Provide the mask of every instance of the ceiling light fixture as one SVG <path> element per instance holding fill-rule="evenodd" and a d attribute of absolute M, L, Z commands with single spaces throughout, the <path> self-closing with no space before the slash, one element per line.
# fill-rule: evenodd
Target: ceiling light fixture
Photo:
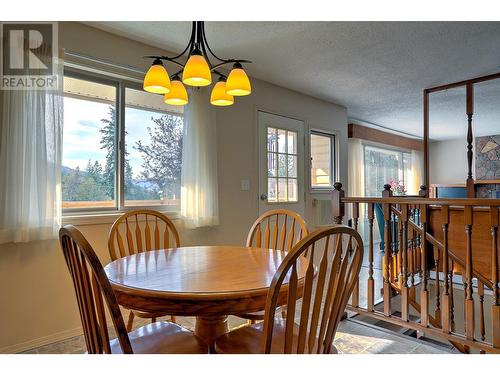
<path fill-rule="evenodd" d="M 251 94 L 251 86 L 249 78 L 243 68 L 242 63 L 252 63 L 248 60 L 236 59 L 222 59 L 215 55 L 208 44 L 203 21 L 194 21 L 192 25 L 191 37 L 187 46 L 181 53 L 174 57 L 162 56 L 144 56 L 154 60 L 144 79 L 144 90 L 152 93 L 165 95 L 164 102 L 173 105 L 184 105 L 188 103 L 188 96 L 184 85 L 198 87 L 207 86 L 212 83 L 212 74 L 218 75 L 219 79 L 212 89 L 210 103 L 217 106 L 227 106 L 234 103 L 234 96 L 242 96 Z M 169 77 L 168 73 L 163 65 L 163 61 L 168 61 L 179 66 L 180 70 Z M 232 69 L 227 77 L 217 69 L 227 64 L 234 64 Z M 184 63 L 177 61 L 187 54 L 187 61 Z M 209 56 L 215 60 L 215 64 L 210 61 Z M 179 77 L 182 73 L 182 83 Z"/>

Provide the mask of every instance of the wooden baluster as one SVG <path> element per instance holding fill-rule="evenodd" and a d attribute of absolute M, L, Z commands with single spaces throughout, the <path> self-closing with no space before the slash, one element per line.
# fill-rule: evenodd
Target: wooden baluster
<path fill-rule="evenodd" d="M 383 289 L 384 311 L 384 315 L 389 316 L 391 315 L 391 268 L 390 266 L 392 261 L 391 252 L 391 233 L 390 227 L 391 223 L 390 218 L 391 214 L 390 211 L 391 205 L 388 203 L 384 203 L 383 207 L 385 223 L 384 230 L 385 251 L 384 258 L 384 282 Z"/>
<path fill-rule="evenodd" d="M 353 289 L 351 303 L 354 307 L 359 307 L 359 275 Z M 357 203 L 359 202 L 353 203 L 353 218 L 354 230 L 358 231 L 359 211 L 359 203 Z"/>
<path fill-rule="evenodd" d="M 450 333 L 450 313 L 451 309 L 450 300 L 450 291 L 449 268 L 448 269 L 449 263 L 448 232 L 449 220 L 449 206 L 443 205 L 441 208 L 441 216 L 443 236 L 443 254 L 442 263 L 444 279 L 444 286 L 443 293 L 441 298 L 442 306 L 442 311 L 441 320 L 442 328 L 445 333 Z"/>
<path fill-rule="evenodd" d="M 433 246 L 433 253 L 435 273 L 435 286 L 436 300 L 435 313 L 434 315 L 436 320 L 439 322 L 441 321 L 440 297 L 440 272 L 439 270 L 441 262 L 440 261 L 440 250 L 438 246 Z"/>
<path fill-rule="evenodd" d="M 420 312 L 421 324 L 422 326 L 427 327 L 429 323 L 429 303 L 428 280 L 427 253 L 428 255 L 428 243 L 426 239 L 427 228 L 428 224 L 428 207 L 424 205 L 420 207 L 420 216 L 421 226 L 423 230 L 423 234 L 420 238 L 420 249 L 421 251 L 420 258 L 422 281 L 421 293 L 420 302 L 421 308 Z"/>
<path fill-rule="evenodd" d="M 492 288 L 493 297 L 492 314 L 492 334 L 493 338 L 492 341 L 493 347 L 500 348 L 500 315 L 499 292 L 499 271 L 498 266 L 499 262 L 498 247 L 498 238 L 499 216 L 499 208 L 495 206 L 496 207 L 490 207 L 491 233 L 492 241 Z"/>
<path fill-rule="evenodd" d="M 374 275 L 373 266 L 373 253 L 374 249 L 373 242 L 373 235 L 374 213 L 374 204 L 369 202 L 368 207 L 368 212 L 369 234 L 369 267 L 368 276 L 367 295 L 368 293 L 367 300 L 367 307 L 368 311 L 374 311 L 374 282 L 373 273 Z"/>
<path fill-rule="evenodd" d="M 415 281 L 414 276 L 416 271 L 415 260 L 415 231 L 412 227 L 411 232 L 410 247 L 411 251 L 410 256 L 410 268 L 411 266 L 410 275 L 410 294 L 412 298 L 415 298 Z"/>
<path fill-rule="evenodd" d="M 464 210 L 465 214 L 466 247 L 465 272 L 466 293 L 465 308 L 465 317 L 466 335 L 467 339 L 472 340 L 474 339 L 474 310 L 473 287 L 473 273 L 472 250 L 472 236 L 473 214 L 472 206 L 465 206 Z"/>
<path fill-rule="evenodd" d="M 478 290 L 480 309 L 480 330 L 481 340 L 485 341 L 485 331 L 484 310 L 484 285 L 479 279 L 478 281 Z"/>
<path fill-rule="evenodd" d="M 454 261 L 450 258 L 449 276 L 450 292 L 449 290 L 450 314 L 450 331 L 453 332 L 455 331 L 454 312 L 454 294 L 453 279 Z"/>
<path fill-rule="evenodd" d="M 403 321 L 409 321 L 409 308 L 408 277 L 407 263 L 408 241 L 408 205 L 403 205 L 401 211 L 400 239 L 399 248 L 401 267 L 400 285 L 401 289 L 401 317 Z"/>

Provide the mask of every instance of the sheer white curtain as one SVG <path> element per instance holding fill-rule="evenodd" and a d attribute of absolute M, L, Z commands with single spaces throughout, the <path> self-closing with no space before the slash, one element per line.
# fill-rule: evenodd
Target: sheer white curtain
<path fill-rule="evenodd" d="M 354 138 L 350 138 L 348 141 L 348 195 L 354 197 L 360 197 L 364 196 L 364 161 L 363 148 L 361 140 Z"/>
<path fill-rule="evenodd" d="M 60 83 L 58 90 L 3 91 L 0 134 L 0 243 L 15 242 L 25 242 L 56 238 L 61 222 L 61 196 L 60 175 L 61 171 L 63 114 L 62 71 L 62 61 L 59 61 L 55 72 Z"/>
<path fill-rule="evenodd" d="M 365 195 L 364 160 L 363 146 L 361 140 L 356 138 L 350 138 L 348 141 L 348 196 L 353 197 L 362 197 Z M 359 214 L 361 218 L 364 217 L 365 208 L 363 204 L 360 204 L 360 210 Z M 349 217 L 352 217 L 352 212 L 351 205 L 349 205 Z"/>
<path fill-rule="evenodd" d="M 424 166 L 423 159 L 423 153 L 420 151 L 412 150 L 411 155 L 411 172 L 409 178 L 407 190 L 409 195 L 418 195 L 419 189 L 420 191 L 420 186 L 423 182 L 423 170 Z"/>
<path fill-rule="evenodd" d="M 184 131 L 182 161 L 181 194 L 181 215 L 187 227 L 193 228 L 214 225 L 218 225 L 218 193 L 217 170 L 217 146 L 215 112 L 209 101 L 209 90 L 205 89 L 194 89 L 190 91 L 189 103 L 186 107 L 184 117 Z"/>

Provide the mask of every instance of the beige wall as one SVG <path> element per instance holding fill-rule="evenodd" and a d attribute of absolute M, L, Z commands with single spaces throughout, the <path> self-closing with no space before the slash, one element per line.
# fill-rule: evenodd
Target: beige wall
<path fill-rule="evenodd" d="M 181 229 L 181 241 L 185 244 L 244 244 L 247 231 L 258 212 L 257 190 L 258 178 L 256 144 L 256 109 L 263 109 L 276 113 L 303 119 L 309 128 L 334 131 L 338 134 L 340 179 L 347 187 L 347 125 L 346 108 L 297 93 L 256 79 L 252 79 L 253 95 L 240 99 L 234 106 L 217 110 L 219 204 L 220 216 L 220 226 L 190 230 Z M 55 241 L 0 245 L 0 282 L 2 306 L 0 310 L 0 352 L 21 350 L 37 346 L 42 343 L 75 335 L 80 328 L 79 317 L 70 279 L 60 249 Z M 140 57 L 149 53 L 159 52 L 157 49 L 76 23 L 61 23 L 60 28 L 60 44 L 66 49 L 146 69 L 147 63 Z M 110 224 L 84 225 L 79 227 L 95 248 L 102 262 L 106 264 L 109 260 L 106 242 Z M 312 213 L 311 196 L 308 192 L 306 199 L 306 220 L 311 221 Z M 250 191 L 240 191 L 240 179 L 250 179 Z"/>
<path fill-rule="evenodd" d="M 430 181 L 431 184 L 464 184 L 467 176 L 467 168 L 466 143 L 465 139 L 461 138 L 460 139 L 456 139 L 441 141 L 431 142 L 429 148 L 429 153 L 430 167 L 429 165 Z"/>

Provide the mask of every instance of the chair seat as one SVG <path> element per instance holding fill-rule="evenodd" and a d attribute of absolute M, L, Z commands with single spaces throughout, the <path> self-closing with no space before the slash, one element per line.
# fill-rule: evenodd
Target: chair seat
<path fill-rule="evenodd" d="M 263 354 L 262 349 L 264 337 L 263 327 L 265 322 L 254 324 L 237 329 L 219 337 L 216 341 L 215 348 L 217 353 L 224 354 Z M 271 348 L 271 354 L 284 354 L 285 330 L 285 320 L 279 319 L 275 319 Z M 297 324 L 294 324 L 293 334 L 294 338 L 292 348 L 292 353 L 297 353 L 297 347 L 299 327 Z M 331 353 L 337 353 L 336 348 L 332 346 Z M 315 343 L 314 350 L 317 344 Z"/>
<path fill-rule="evenodd" d="M 134 354 L 208 354 L 208 347 L 190 331 L 174 323 L 166 322 L 155 322 L 139 328 L 129 333 L 129 337 Z M 111 352 L 114 354 L 121 354 L 122 351 L 117 338 L 110 341 Z"/>

